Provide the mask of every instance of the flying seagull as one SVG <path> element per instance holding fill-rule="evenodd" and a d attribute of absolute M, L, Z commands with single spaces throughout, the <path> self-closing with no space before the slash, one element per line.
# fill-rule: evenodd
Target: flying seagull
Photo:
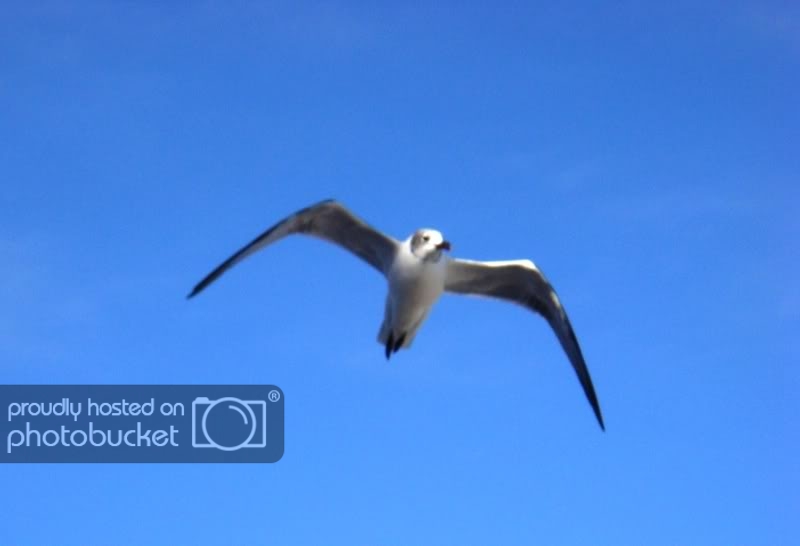
<path fill-rule="evenodd" d="M 291 234 L 311 235 L 338 245 L 353 253 L 384 275 L 389 284 L 384 316 L 377 339 L 384 346 L 387 359 L 401 348 L 409 348 L 431 309 L 443 292 L 492 297 L 518 304 L 543 316 L 551 326 L 576 373 L 601 428 L 605 430 L 602 415 L 587 366 L 565 310 L 551 285 L 531 260 L 491 261 L 486 262 L 456 259 L 443 255 L 444 251 L 450 251 L 450 244 L 438 230 L 420 228 L 404 241 L 399 241 L 374 229 L 335 200 L 325 200 L 292 214 L 268 229 L 221 264 L 197 284 L 187 298 L 192 298 L 238 263 L 263 248 Z"/>

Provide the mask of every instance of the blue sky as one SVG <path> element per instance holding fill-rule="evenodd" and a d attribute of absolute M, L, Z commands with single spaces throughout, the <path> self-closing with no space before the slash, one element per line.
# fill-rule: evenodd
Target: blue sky
<path fill-rule="evenodd" d="M 273 465 L 15 465 L 0 467 L 0 544 L 651 544 L 791 544 L 800 542 L 798 428 L 800 293 L 796 282 L 800 161 L 800 10 L 791 2 L 456 3 L 150 2 L 6 2 L 0 18 L 0 372 L 4 383 L 275 383 L 286 395 L 286 453 Z M 607 422 L 601 434 L 565 357 L 543 320 L 506 304 L 445 296 L 409 350 L 386 362 L 375 338 L 382 315 L 385 284 L 374 272 L 335 247 L 299 238 L 283 242 L 242 264 L 192 302 L 183 297 L 216 264 L 271 223 L 299 208 L 326 197 L 337 197 L 370 222 L 399 238 L 424 225 L 441 229 L 453 243 L 456 256 L 478 259 L 532 258 L 558 289 L 581 342 Z"/>

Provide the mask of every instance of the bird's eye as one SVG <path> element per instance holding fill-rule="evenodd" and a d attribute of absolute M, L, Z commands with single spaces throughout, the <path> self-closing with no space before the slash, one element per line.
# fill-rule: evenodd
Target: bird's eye
<path fill-rule="evenodd" d="M 428 235 L 424 235 L 423 237 L 423 241 L 428 242 L 429 242 L 430 238 L 430 236 Z"/>

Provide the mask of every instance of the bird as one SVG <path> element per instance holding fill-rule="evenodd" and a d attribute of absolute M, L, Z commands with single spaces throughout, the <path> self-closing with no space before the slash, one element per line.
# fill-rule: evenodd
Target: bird
<path fill-rule="evenodd" d="M 187 298 L 193 298 L 233 267 L 256 252 L 290 235 L 299 234 L 315 237 L 337 245 L 357 256 L 384 276 L 388 284 L 383 317 L 377 338 L 383 348 L 387 360 L 400 349 L 408 349 L 435 303 L 445 293 L 489 297 L 517 304 L 540 315 L 549 323 L 574 370 L 601 429 L 605 430 L 604 420 L 590 374 L 577 339 L 564 307 L 549 281 L 531 260 L 477 261 L 450 257 L 451 245 L 438 230 L 427 228 L 418 229 L 404 240 L 398 240 L 375 229 L 335 199 L 326 199 L 287 216 L 249 242 L 214 269 L 193 287 Z"/>

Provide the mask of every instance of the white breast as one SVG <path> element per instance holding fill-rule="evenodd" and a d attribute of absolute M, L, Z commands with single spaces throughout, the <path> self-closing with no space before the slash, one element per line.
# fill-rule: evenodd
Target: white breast
<path fill-rule="evenodd" d="M 408 319 L 425 314 L 443 293 L 446 273 L 446 256 L 438 262 L 423 262 L 408 251 L 400 251 L 388 275 L 390 295 L 392 299 L 395 316 L 406 315 Z"/>

